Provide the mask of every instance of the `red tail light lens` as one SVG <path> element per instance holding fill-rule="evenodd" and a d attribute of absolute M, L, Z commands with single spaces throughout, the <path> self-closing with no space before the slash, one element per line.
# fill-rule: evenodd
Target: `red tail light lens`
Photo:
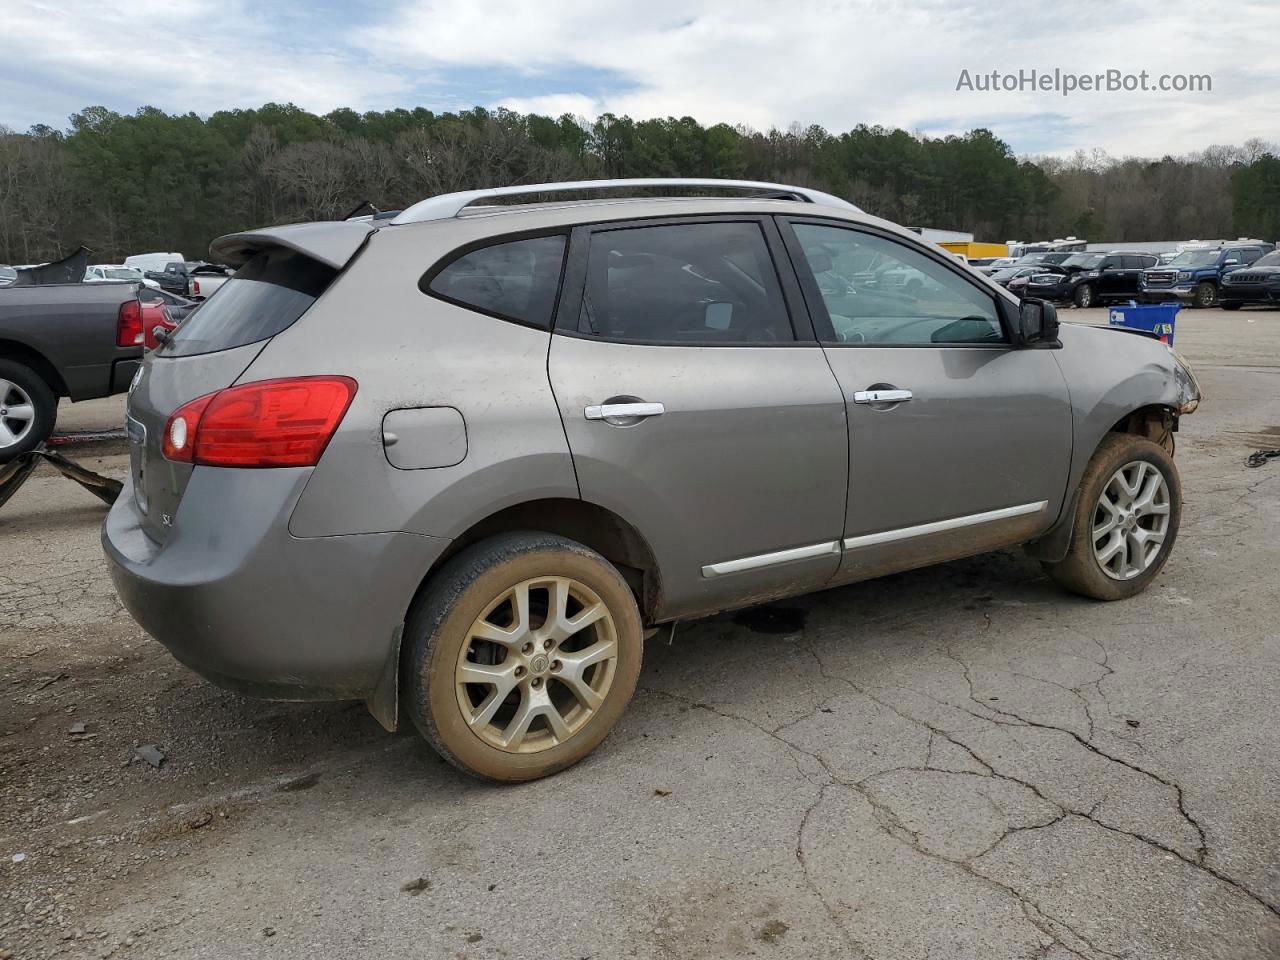
<path fill-rule="evenodd" d="M 352 378 L 335 376 L 269 380 L 232 387 L 191 401 L 172 413 L 164 431 L 162 450 L 167 459 L 214 466 L 249 467 L 311 466 L 317 463 L 355 395 L 358 385 Z"/>
<path fill-rule="evenodd" d="M 198 280 L 192 280 L 192 289 L 193 295 L 198 296 L 200 295 L 200 284 Z"/>
<path fill-rule="evenodd" d="M 120 307 L 118 313 L 117 344 L 122 347 L 142 345 L 144 340 L 142 305 L 137 299 L 124 302 Z"/>

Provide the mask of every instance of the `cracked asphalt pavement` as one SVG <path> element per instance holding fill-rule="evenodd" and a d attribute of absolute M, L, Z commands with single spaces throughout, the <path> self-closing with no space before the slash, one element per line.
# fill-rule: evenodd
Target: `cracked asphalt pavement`
<path fill-rule="evenodd" d="M 320 955 L 393 958 L 868 958 L 883 960 L 1280 958 L 1280 726 L 1277 721 L 1280 462 L 1248 470 L 1243 458 L 1259 446 L 1280 447 L 1280 311 L 1183 311 L 1177 345 L 1196 367 L 1208 399 L 1177 436 L 1186 503 L 1182 530 L 1168 568 L 1148 592 L 1126 603 L 1100 604 L 1060 593 L 1019 550 L 998 553 L 683 625 L 648 642 L 640 690 L 617 730 L 589 760 L 550 780 L 505 789 L 474 783 L 439 760 L 417 737 L 386 735 L 359 704 L 307 705 L 252 702 L 201 682 L 140 631 L 117 604 L 96 543 L 103 509 L 76 486 L 42 469 L 0 515 L 0 957 L 311 958 Z M 111 425 L 120 399 L 65 411 L 64 425 Z M 88 465 L 121 475 L 126 459 L 111 447 L 83 453 Z"/>

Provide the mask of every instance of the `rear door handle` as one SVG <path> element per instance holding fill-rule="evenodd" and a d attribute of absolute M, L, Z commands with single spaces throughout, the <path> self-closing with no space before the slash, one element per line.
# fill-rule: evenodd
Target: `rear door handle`
<path fill-rule="evenodd" d="M 600 405 L 590 405 L 586 407 L 584 412 L 586 420 L 606 420 L 636 418 L 640 419 L 662 415 L 665 411 L 664 405 L 659 402 L 630 402 L 626 403 L 608 403 Z"/>
<path fill-rule="evenodd" d="M 853 394 L 853 402 L 859 404 L 886 403 L 895 403 L 908 401 L 913 398 L 912 391 L 903 389 L 881 389 L 877 390 L 858 391 Z"/>

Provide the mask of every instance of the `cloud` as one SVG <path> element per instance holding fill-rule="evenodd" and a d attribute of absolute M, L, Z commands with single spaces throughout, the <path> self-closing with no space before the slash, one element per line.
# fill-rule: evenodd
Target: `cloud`
<path fill-rule="evenodd" d="M 683 0 L 512 3 L 507 0 L 409 0 L 365 6 L 333 0 L 278 0 L 267 8 L 238 0 L 120 0 L 115 21 L 84 0 L 67 0 L 55 9 L 42 0 L 8 0 L 0 48 L 0 121 L 20 128 L 37 121 L 59 124 L 68 112 L 94 102 L 128 110 L 146 102 L 175 112 L 288 101 L 322 112 L 344 104 L 363 110 L 422 105 L 438 110 L 478 104 L 590 116 L 606 110 L 638 117 L 690 115 L 703 122 L 744 123 L 758 128 L 817 123 L 839 132 L 860 123 L 889 125 L 940 136 L 984 124 L 1024 153 L 1101 149 L 1114 154 L 1161 155 L 1265 135 L 1258 118 L 1273 117 L 1268 39 L 1280 34 L 1280 5 L 1270 0 L 1240 0 L 1205 31 L 1203 1 L 1078 0 L 1067 7 L 1025 2 L 970 4 L 925 0 L 906 5 L 875 0 L 794 0 L 790 2 Z M 1212 75 L 1212 93 L 957 92 L 960 73 L 1055 69 L 1084 74 L 1118 70 Z"/>

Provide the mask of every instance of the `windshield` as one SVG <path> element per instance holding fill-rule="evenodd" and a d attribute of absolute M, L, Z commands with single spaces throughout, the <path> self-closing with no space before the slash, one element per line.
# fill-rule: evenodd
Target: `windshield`
<path fill-rule="evenodd" d="M 1280 251 L 1275 251 L 1264 256 L 1255 261 L 1252 265 L 1254 267 L 1280 267 Z M 0 268 L 1 274 L 4 268 Z"/>
<path fill-rule="evenodd" d="M 999 269 L 991 273 L 990 277 L 995 280 L 1003 280 L 1012 278 L 1026 272 L 1025 266 L 1016 266 Z"/>
<path fill-rule="evenodd" d="M 1062 261 L 1062 267 L 1073 267 L 1085 270 L 1089 270 L 1096 269 L 1102 262 L 1104 258 L 1102 254 L 1075 254 Z"/>
<path fill-rule="evenodd" d="M 1178 254 L 1169 262 L 1169 266 L 1206 266 L 1215 264 L 1219 256 L 1219 250 L 1188 250 Z"/>
<path fill-rule="evenodd" d="M 127 268 L 108 268 L 104 270 L 105 278 L 115 280 L 137 280 L 141 276 L 140 272 Z"/>
<path fill-rule="evenodd" d="M 9 266 L 0 266 L 0 280 L 7 280 L 11 281 L 17 278 L 17 271 L 13 268 Z"/>

